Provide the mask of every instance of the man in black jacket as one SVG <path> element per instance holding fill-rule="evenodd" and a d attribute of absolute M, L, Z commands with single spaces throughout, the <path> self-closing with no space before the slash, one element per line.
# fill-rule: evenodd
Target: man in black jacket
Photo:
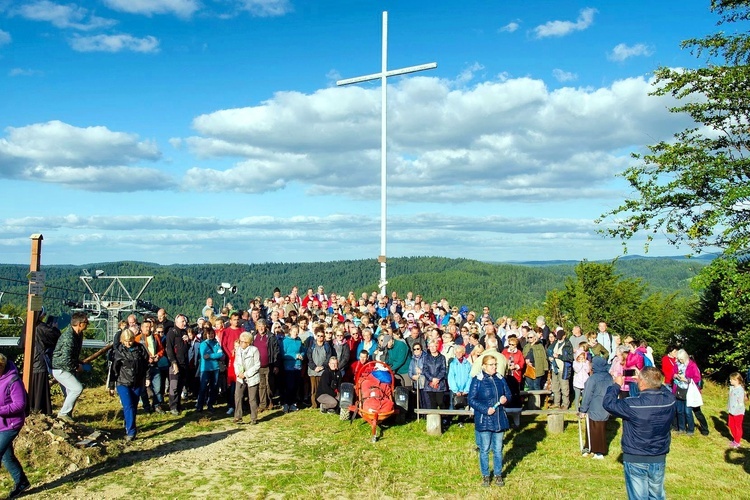
<path fill-rule="evenodd" d="M 339 369 L 337 356 L 333 353 L 330 357 L 327 365 L 324 370 L 317 388 L 316 398 L 320 406 L 321 412 L 337 413 L 337 409 L 340 397 L 339 393 L 342 377 Z"/>
<path fill-rule="evenodd" d="M 611 414 L 623 419 L 623 433 L 621 441 L 626 488 L 629 500 L 645 498 L 665 499 L 664 483 L 666 456 L 669 451 L 671 442 L 671 424 L 675 414 L 675 397 L 671 392 L 662 386 L 663 376 L 659 369 L 654 367 L 645 367 L 636 378 L 641 393 L 636 397 L 618 399 L 621 386 L 614 384 L 608 388 L 603 400 L 603 408 Z"/>
<path fill-rule="evenodd" d="M 169 372 L 169 398 L 170 410 L 173 415 L 179 415 L 181 410 L 181 397 L 182 391 L 185 386 L 189 363 L 189 358 L 188 354 L 189 348 L 187 333 L 187 318 L 184 314 L 179 314 L 175 317 L 174 326 L 167 331 L 165 346 L 165 353 L 170 363 Z"/>

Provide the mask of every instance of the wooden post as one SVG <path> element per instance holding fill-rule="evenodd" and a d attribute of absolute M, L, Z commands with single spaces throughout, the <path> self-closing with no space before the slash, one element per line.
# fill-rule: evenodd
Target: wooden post
<path fill-rule="evenodd" d="M 547 420 L 547 428 L 550 433 L 554 433 L 556 434 L 563 433 L 564 429 L 564 415 L 563 411 L 558 413 L 549 413 Z"/>
<path fill-rule="evenodd" d="M 35 327 L 38 319 L 40 308 L 38 305 L 38 295 L 33 295 L 29 294 L 28 299 L 25 334 L 24 353 L 23 382 L 28 393 L 31 388 L 31 375 L 33 370 L 34 336 Z M 32 243 L 31 247 L 30 266 L 30 272 L 36 272 L 40 270 L 41 256 L 41 247 L 43 238 L 43 234 L 33 234 L 31 237 Z"/>
<path fill-rule="evenodd" d="M 427 433 L 428 435 L 439 436 L 442 434 L 441 421 L 441 415 L 437 413 L 432 414 L 426 414 Z"/>

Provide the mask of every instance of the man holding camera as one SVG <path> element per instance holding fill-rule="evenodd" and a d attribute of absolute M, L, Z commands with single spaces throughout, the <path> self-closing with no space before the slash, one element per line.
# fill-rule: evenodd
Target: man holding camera
<path fill-rule="evenodd" d="M 669 390 L 662 386 L 663 376 L 659 369 L 652 367 L 646 367 L 635 376 L 640 392 L 638 396 L 619 399 L 620 386 L 616 383 L 608 388 L 603 400 L 603 406 L 606 411 L 615 416 L 623 419 L 623 432 L 621 441 L 626 489 L 628 498 L 632 500 L 646 498 L 665 499 L 664 485 L 666 456 L 670 450 L 671 438 L 670 430 L 675 413 L 675 397 Z"/>

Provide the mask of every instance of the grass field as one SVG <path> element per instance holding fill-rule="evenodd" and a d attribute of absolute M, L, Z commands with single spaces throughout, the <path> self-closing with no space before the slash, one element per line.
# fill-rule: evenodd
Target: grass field
<path fill-rule="evenodd" d="M 428 497 L 451 498 L 610 499 L 625 498 L 620 445 L 621 422 L 614 419 L 609 422 L 610 454 L 602 461 L 580 457 L 576 419 L 569 415 L 564 434 L 547 434 L 544 416 L 534 420 L 524 416 L 520 429 L 506 432 L 504 454 L 505 488 L 482 489 L 474 443 L 473 424 L 451 426 L 440 438 L 426 435 L 424 420 L 386 427 L 379 442 L 370 443 L 370 427 L 359 418 L 352 423 L 310 409 L 286 415 L 279 411 L 265 413 L 257 426 L 236 425 L 220 410 L 209 418 L 189 411 L 180 416 L 138 414 L 139 436 L 132 444 L 124 444 L 119 401 L 98 388 L 85 390 L 76 412 L 81 423 L 112 434 L 105 453 L 92 451 L 87 464 L 72 466 L 66 457 L 40 444 L 17 450 L 33 485 L 29 498 L 407 498 Z M 742 449 L 729 450 L 725 408 L 726 388 L 708 384 L 704 392 L 704 410 L 712 430 L 708 437 L 674 435 L 667 465 L 666 487 L 669 498 L 748 498 L 750 481 L 750 444 L 745 438 Z M 0 487 L 11 489 L 11 480 L 4 474 Z"/>

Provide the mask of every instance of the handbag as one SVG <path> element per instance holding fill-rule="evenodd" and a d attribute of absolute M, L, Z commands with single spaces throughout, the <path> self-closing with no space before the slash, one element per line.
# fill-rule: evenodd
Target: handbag
<path fill-rule="evenodd" d="M 536 377 L 536 371 L 533 365 L 527 364 L 525 369 L 524 376 L 528 378 L 535 379 Z"/>
<path fill-rule="evenodd" d="M 688 387 L 683 388 L 678 385 L 675 384 L 675 390 L 676 388 L 675 395 L 676 399 L 685 401 L 687 397 Z"/>
<path fill-rule="evenodd" d="M 691 380 L 686 391 L 686 405 L 692 408 L 699 407 L 703 405 L 703 401 L 701 393 L 697 385 L 692 381 Z"/>

